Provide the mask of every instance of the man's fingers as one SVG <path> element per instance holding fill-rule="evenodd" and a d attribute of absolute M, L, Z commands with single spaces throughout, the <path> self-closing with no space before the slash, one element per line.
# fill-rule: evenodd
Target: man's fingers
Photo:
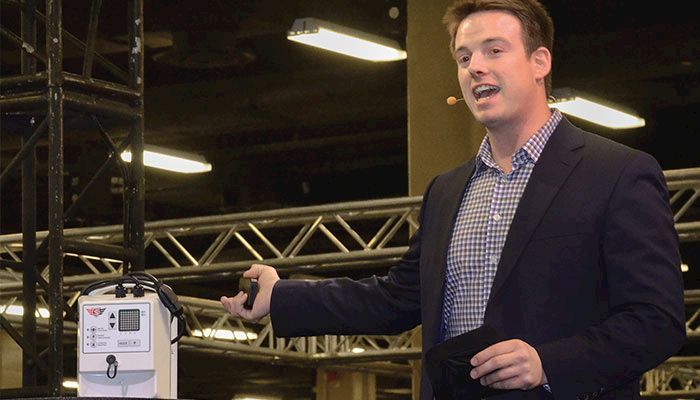
<path fill-rule="evenodd" d="M 482 385 L 500 389 L 530 389 L 543 383 L 543 373 L 540 360 L 536 351 L 525 342 L 516 339 L 497 343 L 489 347 L 472 357 L 470 363 L 475 366 L 470 372 L 470 376 L 474 379 L 479 379 Z"/>
<path fill-rule="evenodd" d="M 517 366 L 510 366 L 501 368 L 494 371 L 485 375 L 481 376 L 479 380 L 482 386 L 490 386 L 495 383 L 515 378 L 519 376 L 519 370 Z"/>
<path fill-rule="evenodd" d="M 498 370 L 511 366 L 513 363 L 512 357 L 509 357 L 510 353 L 506 354 L 498 355 L 491 358 L 477 367 L 473 368 L 470 372 L 470 376 L 474 379 L 478 379 L 493 373 Z"/>
<path fill-rule="evenodd" d="M 266 265 L 260 264 L 253 264 L 250 268 L 243 273 L 243 277 L 248 278 L 255 279 L 259 278 L 262 273 L 263 273 L 265 267 L 267 267 Z"/>
<path fill-rule="evenodd" d="M 220 300 L 225 309 L 233 316 L 236 317 L 243 316 L 245 319 L 245 315 L 244 311 L 250 311 L 244 309 L 243 306 L 247 298 L 247 294 L 241 291 L 235 297 L 230 297 L 222 296 Z"/>
<path fill-rule="evenodd" d="M 502 341 L 490 346 L 473 356 L 471 360 L 470 359 L 470 364 L 475 367 L 481 365 L 486 362 L 490 359 L 496 356 L 508 353 L 512 351 L 516 340 L 509 340 L 507 341 Z"/>

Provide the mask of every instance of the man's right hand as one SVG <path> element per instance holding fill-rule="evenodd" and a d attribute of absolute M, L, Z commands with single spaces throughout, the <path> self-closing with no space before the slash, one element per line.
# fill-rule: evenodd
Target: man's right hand
<path fill-rule="evenodd" d="M 258 292 L 255 298 L 255 301 L 251 310 L 245 309 L 244 304 L 248 295 L 241 291 L 233 297 L 222 296 L 220 300 L 225 309 L 233 316 L 242 318 L 249 321 L 256 321 L 269 314 L 272 291 L 274 286 L 280 279 L 276 271 L 273 267 L 261 264 L 253 264 L 250 269 L 243 273 L 243 277 L 251 279 L 257 279 L 258 285 Z"/>

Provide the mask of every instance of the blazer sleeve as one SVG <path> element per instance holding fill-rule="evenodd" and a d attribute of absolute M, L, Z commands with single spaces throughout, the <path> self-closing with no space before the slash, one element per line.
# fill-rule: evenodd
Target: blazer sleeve
<path fill-rule="evenodd" d="M 535 346 L 540 357 L 553 394 L 555 398 L 573 399 L 586 395 L 600 395 L 638 378 L 646 371 L 653 368 L 678 352 L 685 342 L 685 315 L 683 299 L 683 281 L 680 269 L 679 246 L 663 174 L 656 161 L 648 154 L 636 153 L 623 169 L 616 183 L 605 215 L 600 243 L 602 264 L 606 272 L 601 297 L 607 299 L 609 312 L 599 323 L 574 336 Z"/>
<path fill-rule="evenodd" d="M 280 337 L 309 336 L 328 334 L 397 334 L 413 328 L 421 323 L 419 266 L 421 239 L 421 228 L 419 228 L 410 240 L 409 248 L 397 265 L 391 268 L 386 276 L 374 276 L 356 281 L 348 278 L 338 278 L 315 281 L 279 280 L 274 287 L 271 300 L 270 313 L 275 334 Z M 431 183 L 424 196 L 424 201 L 418 221 L 422 222 Z"/>

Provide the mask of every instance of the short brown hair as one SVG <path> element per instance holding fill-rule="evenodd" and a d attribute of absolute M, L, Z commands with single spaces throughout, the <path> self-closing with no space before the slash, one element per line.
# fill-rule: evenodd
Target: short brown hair
<path fill-rule="evenodd" d="M 553 49 L 554 28 L 552 20 L 544 6 L 537 0 L 456 0 L 447 10 L 443 19 L 451 38 L 450 49 L 454 53 L 455 37 L 459 24 L 470 15 L 476 12 L 492 10 L 510 13 L 520 21 L 523 33 L 523 45 L 530 56 L 538 47 L 546 47 L 551 53 Z M 548 96 L 551 92 L 551 71 L 545 79 L 545 85 Z"/>

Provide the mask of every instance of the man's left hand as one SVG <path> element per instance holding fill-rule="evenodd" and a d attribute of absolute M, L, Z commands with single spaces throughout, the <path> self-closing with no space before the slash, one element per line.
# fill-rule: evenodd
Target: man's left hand
<path fill-rule="evenodd" d="M 529 390 L 547 383 L 547 379 L 542 367 L 540 358 L 536 350 L 526 342 L 518 339 L 513 339 L 497 343 L 485 349 L 473 356 L 470 362 L 473 367 L 469 375 L 474 379 L 479 379 L 481 384 L 496 389 L 514 389 Z"/>

